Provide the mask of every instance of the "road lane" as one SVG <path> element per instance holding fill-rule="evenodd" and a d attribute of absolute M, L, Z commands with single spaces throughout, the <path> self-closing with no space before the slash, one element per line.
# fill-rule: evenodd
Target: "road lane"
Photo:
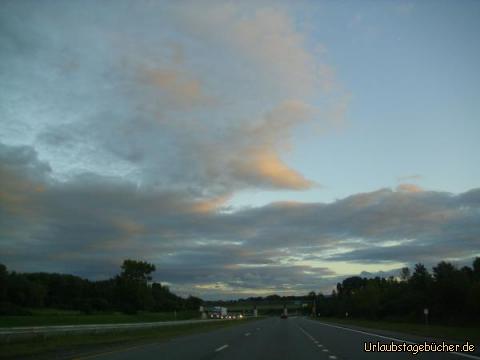
<path fill-rule="evenodd" d="M 365 330 L 353 329 L 346 327 L 323 323 L 305 318 L 303 318 L 298 320 L 302 327 L 318 340 L 335 351 L 341 359 L 381 359 L 385 358 L 402 359 L 428 359 L 451 360 L 473 359 L 480 360 L 478 349 L 478 344 L 476 344 L 477 351 L 473 354 L 463 353 L 423 352 L 416 355 L 402 352 L 391 353 L 367 352 L 363 351 L 365 342 L 388 344 L 393 340 L 398 344 L 404 341 L 408 344 L 413 344 L 422 343 L 429 340 L 420 337 L 388 332 L 380 332 L 378 333 L 374 330 Z"/>
<path fill-rule="evenodd" d="M 278 318 L 269 318 L 264 320 L 243 323 L 237 326 L 216 330 L 208 333 L 198 334 L 181 337 L 166 342 L 147 345 L 78 359 L 114 360 L 139 359 L 206 360 L 253 360 L 257 359 L 268 360 L 276 360 L 289 359 L 295 360 L 314 359 L 322 360 L 373 359 L 382 359 L 461 360 L 466 358 L 455 354 L 439 353 L 421 353 L 414 355 L 407 353 L 380 353 L 364 352 L 364 341 L 387 343 L 391 342 L 387 338 L 370 333 L 353 329 L 347 329 L 326 324 L 304 318 L 290 318 L 285 320 Z M 417 342 L 423 339 L 409 337 L 405 338 L 397 333 L 397 338 Z M 480 357 L 474 356 L 470 358 L 480 360 Z"/>
<path fill-rule="evenodd" d="M 218 360 L 234 360 L 253 359 L 251 360 L 270 359 L 312 359 L 327 360 L 328 358 L 316 344 L 303 333 L 298 325 L 296 320 L 292 318 L 287 320 L 276 318 L 272 318 L 261 323 L 262 326 L 260 330 L 252 333 L 250 337 L 241 339 L 235 339 L 227 350 L 211 359 Z"/>
<path fill-rule="evenodd" d="M 198 359 L 202 360 L 217 359 L 276 359 L 315 359 L 326 360 L 330 358 L 315 343 L 304 334 L 294 319 L 283 320 L 278 318 L 269 318 L 264 320 L 249 322 L 236 326 L 201 334 L 191 335 L 174 339 L 167 342 L 151 344 L 128 349 L 90 356 L 75 358 L 81 360 L 94 359 L 98 360 L 155 359 L 168 359 L 177 360 Z"/>
<path fill-rule="evenodd" d="M 219 354 L 225 351 L 240 339 L 244 340 L 249 338 L 243 335 L 248 332 L 252 334 L 262 328 L 264 323 L 268 322 L 270 319 L 255 321 L 245 322 L 235 326 L 220 329 L 204 333 L 189 335 L 176 338 L 167 341 L 134 347 L 124 350 L 120 349 L 101 354 L 81 357 L 76 357 L 75 360 L 85 360 L 89 359 L 102 360 L 116 360 L 133 359 L 137 360 L 162 359 L 182 360 L 189 359 L 207 359 L 214 358 L 215 354 Z"/>

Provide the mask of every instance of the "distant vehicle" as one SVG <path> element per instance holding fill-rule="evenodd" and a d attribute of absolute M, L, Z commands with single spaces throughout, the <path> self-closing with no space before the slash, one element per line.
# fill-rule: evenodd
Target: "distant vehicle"
<path fill-rule="evenodd" d="M 288 315 L 284 314 L 283 314 L 279 317 L 282 319 L 287 319 L 288 317 Z"/>
<path fill-rule="evenodd" d="M 209 308 L 207 309 L 209 313 L 210 318 L 226 319 L 228 315 L 227 314 L 227 308 L 225 307 L 214 306 L 216 307 Z"/>
<path fill-rule="evenodd" d="M 232 314 L 231 317 L 233 319 L 242 319 L 243 317 L 243 315 L 241 314 L 236 313 L 238 314 Z"/>

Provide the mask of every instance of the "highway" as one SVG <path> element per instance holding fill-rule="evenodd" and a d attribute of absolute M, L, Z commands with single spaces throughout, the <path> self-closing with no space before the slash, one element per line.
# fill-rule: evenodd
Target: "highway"
<path fill-rule="evenodd" d="M 235 326 L 221 329 L 210 332 L 176 338 L 169 341 L 136 346 L 116 350 L 98 354 L 74 358 L 78 360 L 94 359 L 98 360 L 151 359 L 194 360 L 223 359 L 227 360 L 243 359 L 247 360 L 254 359 L 274 360 L 291 359 L 295 360 L 312 359 L 326 360 L 357 359 L 443 359 L 447 360 L 480 359 L 478 349 L 474 354 L 460 353 L 445 353 L 433 352 L 414 355 L 410 353 L 398 352 L 394 353 L 364 352 L 364 341 L 388 344 L 394 339 L 412 343 L 421 343 L 426 339 L 398 334 L 381 332 L 371 333 L 372 330 L 347 328 L 334 326 L 305 318 L 291 318 L 287 319 L 273 318 L 263 320 L 248 322 Z"/>

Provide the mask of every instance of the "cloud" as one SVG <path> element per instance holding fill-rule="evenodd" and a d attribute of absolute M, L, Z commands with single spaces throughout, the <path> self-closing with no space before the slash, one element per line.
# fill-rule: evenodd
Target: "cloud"
<path fill-rule="evenodd" d="M 320 46 L 297 28 L 294 18 L 282 6 L 258 6 L 246 3 L 145 3 L 141 6 L 132 7 L 121 1 L 115 6 L 90 2 L 57 6 L 50 2 L 45 5 L 8 3 L 0 14 L 5 32 L 0 43 L 2 76 L 0 80 L 4 85 L 0 94 L 9 106 L 0 109 L 0 117 L 4 119 L 0 141 L 12 145 L 31 145 L 52 168 L 51 176 L 59 180 L 68 180 L 86 172 L 108 177 L 121 177 L 130 182 L 169 191 L 189 192 L 199 198 L 224 197 L 243 189 L 305 190 L 314 185 L 314 181 L 303 176 L 285 160 L 284 154 L 296 145 L 290 137 L 297 127 L 328 128 L 334 118 L 342 117 L 345 99 L 333 71 L 320 55 L 311 50 Z M 26 24 L 19 23 L 16 18 L 27 18 Z M 78 15 L 96 13 L 95 17 Z M 313 104 L 323 104 L 317 109 Z"/>
<path fill-rule="evenodd" d="M 219 56 L 240 55 L 236 62 L 244 76 L 243 81 L 250 85 L 251 80 L 257 82 L 254 76 L 259 74 L 268 81 L 257 84 L 285 97 L 311 95 L 323 81 L 323 75 L 327 73 L 327 64 L 318 62 L 314 55 L 307 49 L 307 40 L 303 34 L 297 30 L 293 19 L 285 10 L 278 6 L 251 6 L 247 3 L 241 4 L 232 2 L 210 3 L 209 11 L 202 11 L 206 5 L 193 2 L 189 2 L 189 6 L 175 7 L 171 9 L 176 18 L 182 26 L 182 31 L 191 35 L 203 42 L 211 44 L 221 45 L 221 50 L 215 53 Z"/>
<path fill-rule="evenodd" d="M 36 195 L 45 191 L 44 181 L 49 177 L 51 170 L 49 165 L 39 160 L 36 152 L 31 148 L 24 146 L 17 146 L 9 147 L 0 143 L 0 181 L 1 185 L 0 194 L 0 202 L 5 205 L 5 221 L 11 216 L 23 214 L 27 217 L 35 212 L 35 207 L 31 203 L 31 197 Z"/>
<path fill-rule="evenodd" d="M 332 203 L 274 203 L 261 207 L 225 212 L 216 210 L 224 204 L 225 198 L 198 199 L 184 192 L 162 191 L 153 187 L 134 185 L 124 179 L 103 177 L 93 174 L 83 174 L 63 183 L 51 177 L 48 164 L 41 162 L 32 148 L 1 145 L 0 150 L 2 187 L 6 190 L 0 199 L 0 261 L 16 271 L 49 271 L 70 272 L 92 278 L 104 278 L 116 273 L 122 260 L 126 258 L 138 258 L 153 262 L 157 265 L 156 279 L 166 283 L 183 294 L 193 293 L 214 298 L 276 292 L 287 294 L 321 289 L 326 291 L 345 275 L 336 273 L 334 264 L 378 264 L 379 270 L 386 264 L 395 268 L 418 262 L 432 264 L 442 259 L 464 261 L 478 254 L 480 227 L 480 188 L 459 194 L 428 191 L 417 192 L 382 189 L 368 193 L 356 194 Z"/>
<path fill-rule="evenodd" d="M 166 102 L 173 103 L 179 107 L 183 107 L 192 110 L 195 105 L 207 104 L 211 103 L 213 99 L 209 98 L 204 92 L 200 83 L 197 79 L 190 78 L 179 71 L 174 69 L 147 69 L 142 71 L 141 76 L 141 80 L 155 87 L 159 88 L 160 92 L 158 96 L 163 98 Z"/>
<path fill-rule="evenodd" d="M 5 105 L 0 107 L 0 261 L 17 271 L 48 271 L 71 272 L 92 278 L 103 278 L 116 273 L 123 258 L 132 257 L 156 263 L 158 279 L 185 293 L 193 291 L 210 296 L 280 291 L 284 293 L 306 291 L 331 285 L 340 276 L 332 270 L 334 263 L 371 264 L 394 267 L 421 259 L 449 258 L 464 259 L 478 251 L 480 189 L 458 194 L 432 192 L 411 183 L 418 175 L 400 178 L 397 190 L 385 189 L 350 196 L 331 203 L 277 203 L 234 211 L 227 206 L 229 199 L 241 190 L 308 190 L 323 179 L 308 179 L 286 160 L 285 155 L 296 146 L 293 135 L 298 130 L 326 129 L 342 124 L 349 98 L 336 79 L 335 69 L 324 61 L 325 52 L 314 51 L 323 47 L 303 32 L 289 12 L 280 5 L 232 2 L 142 2 L 137 7 L 121 0 L 115 3 L 4 2 L 0 11 L 0 97 Z"/>
<path fill-rule="evenodd" d="M 195 212 L 204 213 L 208 213 L 216 211 L 222 208 L 223 205 L 229 200 L 231 196 L 229 195 L 224 195 L 226 196 L 221 196 L 197 201 L 192 204 L 192 211 Z"/>
<path fill-rule="evenodd" d="M 413 184 L 403 183 L 404 184 L 399 184 L 397 187 L 397 191 L 414 192 L 419 192 L 423 191 L 423 189 L 417 185 Z"/>
<path fill-rule="evenodd" d="M 243 159 L 234 160 L 232 164 L 235 178 L 240 179 L 244 179 L 248 182 L 260 184 L 264 183 L 267 187 L 297 190 L 307 189 L 312 186 L 312 182 L 306 179 L 298 173 L 292 170 L 281 161 L 276 153 L 266 151 L 259 149 L 250 153 Z"/>

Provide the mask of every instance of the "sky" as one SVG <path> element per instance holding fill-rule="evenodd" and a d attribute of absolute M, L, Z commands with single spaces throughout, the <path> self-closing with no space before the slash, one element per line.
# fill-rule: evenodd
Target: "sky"
<path fill-rule="evenodd" d="M 474 1 L 160 1 L 5 1 L 0 10 L 0 259 L 10 270 L 72 273 L 92 279 L 104 279 L 118 273 L 121 262 L 128 257 L 156 264 L 155 279 L 182 295 L 192 294 L 209 300 L 273 294 L 303 294 L 312 290 L 327 293 L 346 276 L 396 276 L 401 268 L 421 262 L 430 267 L 442 259 L 465 265 L 480 254 L 480 105 L 480 42 L 480 2 Z"/>

